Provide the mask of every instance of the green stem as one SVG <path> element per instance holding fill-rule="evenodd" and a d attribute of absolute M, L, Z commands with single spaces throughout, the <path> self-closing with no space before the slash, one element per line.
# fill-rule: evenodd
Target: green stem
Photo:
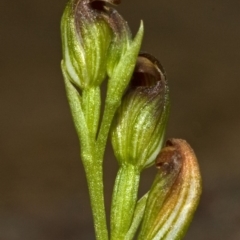
<path fill-rule="evenodd" d="M 113 194 L 111 214 L 111 240 L 121 240 L 125 239 L 127 233 L 131 225 L 134 213 L 136 203 L 140 177 L 140 173 L 138 169 L 131 165 L 127 165 L 121 167 L 118 172 L 116 179 Z"/>
<path fill-rule="evenodd" d="M 94 221 L 95 232 L 97 240 L 108 240 L 108 233 L 106 221 L 105 209 L 104 202 L 103 179 L 103 175 L 102 164 L 98 163 L 103 161 L 100 158 L 99 162 L 96 153 L 96 135 L 100 113 L 100 88 L 92 88 L 84 90 L 81 96 L 74 86 L 71 83 L 68 78 L 64 70 L 65 83 L 67 95 L 75 127 L 80 141 L 81 149 L 81 156 L 86 174 L 89 190 L 91 204 Z"/>
<path fill-rule="evenodd" d="M 97 155 L 97 159 L 103 160 L 105 148 L 106 148 L 106 144 L 111 124 L 115 113 L 120 103 L 120 101 L 119 101 L 115 103 L 110 103 L 109 104 L 108 99 L 106 99 L 105 107 L 101 124 L 99 132 L 97 139 L 97 149 L 98 147 Z"/>
<path fill-rule="evenodd" d="M 102 165 L 96 164 L 93 162 L 90 164 L 85 164 L 85 169 L 90 197 L 92 213 L 93 213 L 94 224 L 96 237 L 97 240 L 108 240 L 108 234 L 106 220 L 105 208 L 104 201 L 104 197 L 103 176 Z"/>
<path fill-rule="evenodd" d="M 143 218 L 144 213 L 148 196 L 148 193 L 147 193 L 137 202 L 131 226 L 125 238 L 125 239 L 129 239 L 129 240 L 133 239 L 138 229 Z"/>
<path fill-rule="evenodd" d="M 82 103 L 81 103 L 85 118 L 86 124 L 87 122 L 87 126 L 89 133 L 89 138 L 94 142 L 95 142 L 98 129 L 99 121 L 100 117 L 101 99 L 100 87 L 89 87 L 91 88 L 84 89 L 82 92 Z"/>
<path fill-rule="evenodd" d="M 88 155 L 82 156 L 83 161 L 87 180 L 90 197 L 92 213 L 93 215 L 96 239 L 101 240 L 108 240 L 108 232 L 107 228 L 106 219 L 104 199 L 103 171 L 102 166 L 103 159 L 97 156 L 98 151 L 97 150 L 96 136 L 98 128 L 100 113 L 101 98 L 100 95 L 100 87 L 91 87 L 83 90 L 82 95 L 82 103 L 85 119 L 89 132 L 88 138 L 92 147 L 90 152 L 88 152 Z"/>

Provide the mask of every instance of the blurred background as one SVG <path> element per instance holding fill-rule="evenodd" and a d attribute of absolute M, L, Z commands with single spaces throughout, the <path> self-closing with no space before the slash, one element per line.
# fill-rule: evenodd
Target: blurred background
<path fill-rule="evenodd" d="M 60 29 L 60 18 L 67 0 L 16 1 L 0 0 L 0 7 L 0 141 L 0 240 L 61 240 L 94 239 L 92 220 L 87 187 L 82 165 L 79 159 L 79 145 L 70 115 L 60 68 L 61 52 Z M 185 239 L 189 240 L 240 239 L 240 163 L 239 159 L 240 109 L 239 79 L 240 73 L 240 31 L 239 27 L 240 15 L 240 1 L 208 0 L 185 1 L 153 0 L 146 1 L 124 0 L 118 9 L 128 22 L 135 35 L 141 18 L 145 22 L 145 34 L 142 49 L 155 55 L 165 67 L 169 81 L 171 98 L 171 114 L 166 136 L 186 139 L 194 149 L 198 157 L 203 179 L 203 193 L 199 207 Z M 110 146 L 106 152 L 105 173 L 106 206 L 109 212 L 113 184 L 117 168 Z M 155 168 L 144 171 L 142 178 L 140 195 L 147 191 L 155 175 Z"/>

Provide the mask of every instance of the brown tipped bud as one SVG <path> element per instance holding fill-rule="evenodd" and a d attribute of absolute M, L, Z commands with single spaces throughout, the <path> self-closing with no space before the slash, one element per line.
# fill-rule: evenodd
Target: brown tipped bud
<path fill-rule="evenodd" d="M 157 157 L 156 161 L 156 165 L 157 169 L 163 173 L 165 175 L 170 174 L 174 171 L 178 173 L 182 165 L 182 157 L 179 153 L 174 147 L 170 146 L 165 146 L 167 147 L 163 148 Z"/>
<path fill-rule="evenodd" d="M 156 161 L 156 165 L 159 170 L 149 194 L 146 207 L 141 231 L 138 239 L 144 240 L 159 239 L 172 239 L 170 240 L 180 239 L 185 233 L 190 223 L 199 201 L 201 193 L 201 178 L 196 157 L 193 151 L 186 141 L 179 139 L 169 139 L 167 142 L 165 147 L 158 156 Z"/>
<path fill-rule="evenodd" d="M 61 25 L 63 48 L 63 56 L 62 67 L 65 78 L 67 78 L 76 86 L 81 89 L 94 86 L 99 86 L 106 77 L 107 75 L 107 71 L 113 72 L 115 66 L 119 60 L 122 52 L 123 52 L 127 49 L 131 34 L 126 22 L 117 11 L 110 6 L 119 4 L 120 0 L 70 0 L 64 12 Z"/>

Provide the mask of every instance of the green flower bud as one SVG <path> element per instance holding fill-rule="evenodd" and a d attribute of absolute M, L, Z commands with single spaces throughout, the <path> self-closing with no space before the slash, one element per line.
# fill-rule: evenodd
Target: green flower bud
<path fill-rule="evenodd" d="M 124 19 L 112 8 L 106 5 L 106 2 L 112 4 L 119 4 L 120 0 L 70 0 L 65 9 L 62 19 L 61 25 L 63 49 L 63 57 L 62 68 L 66 77 L 76 86 L 81 89 L 93 86 L 99 86 L 106 77 L 107 75 L 107 64 L 109 65 L 108 69 L 112 69 L 119 58 L 120 52 L 120 48 L 124 50 L 124 45 L 126 45 L 130 36 L 130 32 Z M 114 48 L 117 42 L 122 44 L 118 44 L 118 49 Z M 115 54 L 110 52 L 115 51 Z"/>
<path fill-rule="evenodd" d="M 115 116 L 115 120 L 112 127 L 112 142 L 115 155 L 121 165 L 127 164 L 128 163 L 138 167 L 140 170 L 147 166 L 151 165 L 160 151 L 163 139 L 165 127 L 167 121 L 169 109 L 168 87 L 164 72 L 158 61 L 153 57 L 148 54 L 139 54 L 134 72 L 128 88 L 124 96 L 121 104 Z"/>
<path fill-rule="evenodd" d="M 142 224 L 138 239 L 141 240 L 151 240 L 155 239 L 170 240 L 182 239 L 191 221 L 199 201 L 201 193 L 201 178 L 197 160 L 193 151 L 186 141 L 179 139 L 171 139 L 166 142 L 166 147 L 162 149 L 156 160 L 156 165 L 159 170 L 149 193 Z"/>

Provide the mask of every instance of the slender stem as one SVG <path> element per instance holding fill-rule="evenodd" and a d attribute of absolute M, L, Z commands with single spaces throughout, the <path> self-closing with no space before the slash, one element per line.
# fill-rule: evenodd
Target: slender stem
<path fill-rule="evenodd" d="M 103 181 L 103 177 L 102 164 L 98 163 L 103 160 L 97 161 L 96 152 L 96 143 L 95 139 L 96 137 L 97 127 L 100 115 L 100 88 L 93 88 L 84 90 L 81 97 L 79 93 L 73 85 L 68 80 L 66 73 L 64 72 L 66 90 L 71 111 L 75 126 L 77 131 L 81 146 L 81 156 L 86 174 L 89 190 L 91 204 L 95 230 L 97 240 L 108 240 L 108 232 L 107 228 L 104 201 Z"/>
<path fill-rule="evenodd" d="M 84 89 L 82 95 L 82 105 L 86 123 L 89 130 L 88 138 L 90 142 L 91 147 L 91 151 L 86 154 L 82 157 L 86 174 L 87 179 L 90 198 L 95 230 L 96 239 L 101 240 L 108 240 L 108 233 L 106 219 L 104 199 L 103 171 L 102 166 L 102 158 L 99 159 L 96 153 L 99 151 L 97 151 L 96 136 L 99 122 L 100 114 L 100 107 L 101 103 L 100 92 L 100 87 L 93 87 L 88 89 Z"/>
<path fill-rule="evenodd" d="M 109 103 L 106 100 L 105 107 L 101 124 L 97 140 L 97 146 L 98 148 L 97 157 L 99 160 L 103 160 L 104 153 L 105 147 L 106 149 L 106 144 L 110 127 L 115 113 L 117 108 L 118 108 L 120 101 L 115 103 Z"/>
<path fill-rule="evenodd" d="M 85 169 L 88 185 L 90 197 L 92 213 L 93 213 L 94 224 L 96 237 L 97 240 L 108 240 L 108 234 L 106 220 L 105 208 L 104 203 L 104 199 L 103 176 L 102 165 L 99 165 L 94 163 L 89 164 L 85 164 Z"/>
<path fill-rule="evenodd" d="M 111 214 L 111 240 L 121 240 L 125 239 L 127 233 L 131 225 L 134 213 L 136 203 L 139 184 L 140 176 L 139 170 L 135 167 L 131 165 L 127 165 L 121 167 L 118 172 L 116 179 L 113 194 Z"/>
<path fill-rule="evenodd" d="M 99 123 L 100 115 L 101 102 L 101 98 L 100 87 L 90 87 L 88 88 L 83 90 L 82 93 L 82 103 L 81 103 L 85 118 L 86 124 L 87 122 L 87 126 L 89 133 L 89 138 L 93 141 L 95 142 Z"/>
<path fill-rule="evenodd" d="M 125 240 L 130 240 L 134 239 L 134 237 L 138 229 L 143 218 L 144 213 L 148 196 L 148 193 L 147 193 L 137 202 L 136 207 L 134 213 L 133 219 L 131 225 L 131 226 L 128 231 L 127 235 L 125 236 Z"/>

